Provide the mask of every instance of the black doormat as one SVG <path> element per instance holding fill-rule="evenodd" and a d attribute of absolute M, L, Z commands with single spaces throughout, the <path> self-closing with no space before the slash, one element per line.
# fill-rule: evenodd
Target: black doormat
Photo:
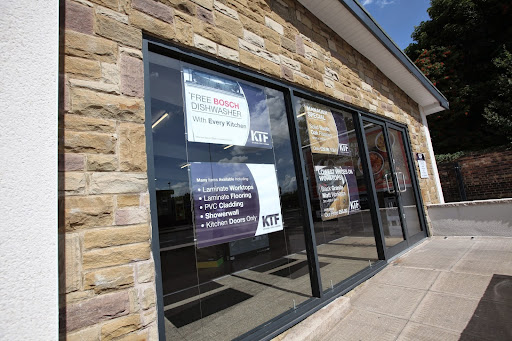
<path fill-rule="evenodd" d="M 460 336 L 460 340 L 466 341 L 483 340 L 507 341 L 512 340 L 512 276 L 500 275 L 493 275 L 491 280 L 474 313 L 468 324 Z"/>
<path fill-rule="evenodd" d="M 308 261 L 302 261 L 298 263 L 297 263 L 285 268 L 271 273 L 273 275 L 294 279 L 296 279 L 300 277 L 309 273 L 308 265 Z M 325 266 L 329 264 L 330 263 L 319 262 L 319 266 L 320 268 Z"/>
<path fill-rule="evenodd" d="M 199 286 L 195 286 L 172 294 L 164 295 L 164 306 L 168 305 L 191 298 L 200 294 L 200 293 L 204 293 L 224 286 L 214 281 L 210 281 Z"/>
<path fill-rule="evenodd" d="M 200 303 L 199 299 L 172 309 L 165 311 L 164 315 L 173 325 L 179 328 L 199 320 L 202 318 L 212 315 L 230 307 L 240 303 L 252 297 L 252 295 L 230 288 L 218 292 L 203 298 Z"/>
<path fill-rule="evenodd" d="M 262 273 L 276 268 L 290 263 L 296 261 L 295 259 L 281 258 L 280 259 L 261 265 L 251 269 L 251 270 Z"/>

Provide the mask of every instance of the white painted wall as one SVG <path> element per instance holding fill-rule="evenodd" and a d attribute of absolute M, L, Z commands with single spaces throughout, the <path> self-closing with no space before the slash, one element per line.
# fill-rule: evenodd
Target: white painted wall
<path fill-rule="evenodd" d="M 58 0 L 0 0 L 0 251 L 0 340 L 58 340 L 58 257 L 57 228 L 57 126 L 58 104 Z"/>
<path fill-rule="evenodd" d="M 432 144 L 429 130 L 425 112 L 424 108 L 421 106 L 419 106 L 420 114 L 422 121 L 423 125 L 424 133 L 426 137 L 428 152 L 427 158 L 430 160 L 433 173 L 432 175 L 434 178 L 436 185 L 437 194 L 440 201 L 439 203 L 443 203 L 445 202 L 441 184 L 434 152 Z"/>

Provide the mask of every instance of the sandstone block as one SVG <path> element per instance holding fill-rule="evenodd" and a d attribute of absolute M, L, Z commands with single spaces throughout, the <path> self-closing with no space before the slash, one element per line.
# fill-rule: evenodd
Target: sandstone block
<path fill-rule="evenodd" d="M 176 35 L 175 30 L 173 25 L 150 16 L 137 11 L 133 11 L 130 15 L 130 21 L 134 26 L 163 38 L 169 39 L 173 39 Z"/>
<path fill-rule="evenodd" d="M 214 1 L 214 9 L 227 16 L 233 19 L 237 20 L 239 19 L 237 11 L 229 7 L 218 1 Z"/>
<path fill-rule="evenodd" d="M 69 74 L 75 77 L 79 77 L 93 79 L 101 79 L 101 69 L 100 65 L 98 61 L 90 60 L 82 58 L 67 56 L 64 60 L 64 71 Z"/>
<path fill-rule="evenodd" d="M 93 271 L 85 274 L 84 285 L 85 290 L 93 289 L 97 295 L 98 294 L 110 290 L 118 290 L 134 285 L 133 266 L 119 266 L 115 267 Z"/>
<path fill-rule="evenodd" d="M 274 63 L 279 64 L 280 60 L 278 55 L 265 50 L 244 40 L 239 39 L 239 47 L 242 49 L 254 54 L 258 56 L 266 59 Z"/>
<path fill-rule="evenodd" d="M 93 291 L 89 290 L 90 291 L 78 291 L 67 293 L 65 296 L 65 304 L 61 304 L 61 308 L 67 305 L 81 301 L 85 300 L 89 298 L 92 298 L 94 295 Z"/>
<path fill-rule="evenodd" d="M 197 18 L 206 23 L 211 24 L 209 25 L 214 25 L 214 17 L 211 11 L 203 8 L 202 7 L 198 7 L 197 10 Z"/>
<path fill-rule="evenodd" d="M 265 39 L 267 48 L 268 48 L 268 43 L 270 42 L 276 44 L 280 46 L 281 40 L 280 41 L 281 36 L 278 33 L 271 29 L 265 26 L 263 26 L 261 30 L 261 36 Z"/>
<path fill-rule="evenodd" d="M 115 293 L 97 296 L 88 300 L 68 305 L 67 304 L 65 313 L 61 313 L 61 316 L 65 316 L 65 324 L 67 332 L 93 325 L 101 321 L 108 320 L 128 314 L 129 310 L 129 298 L 127 292 L 118 292 L 120 293 Z"/>
<path fill-rule="evenodd" d="M 118 85 L 106 83 L 101 81 L 94 81 L 79 79 L 70 79 L 69 83 L 73 87 L 77 87 L 97 91 L 114 94 L 118 94 L 120 93 Z"/>
<path fill-rule="evenodd" d="M 339 77 L 337 72 L 330 68 L 326 66 L 325 69 L 325 77 L 326 77 L 334 81 L 339 81 Z"/>
<path fill-rule="evenodd" d="M 84 170 L 85 159 L 84 155 L 79 154 L 67 153 L 65 154 L 61 154 L 59 158 L 59 171 L 79 171 Z"/>
<path fill-rule="evenodd" d="M 140 204 L 140 195 L 138 194 L 132 194 L 128 195 L 118 195 L 117 198 L 117 207 L 120 208 L 134 206 L 139 206 Z"/>
<path fill-rule="evenodd" d="M 142 296 L 141 303 L 141 307 L 145 310 L 155 306 L 156 302 L 156 296 L 155 289 L 153 288 L 147 288 L 143 291 Z"/>
<path fill-rule="evenodd" d="M 87 171 L 102 171 L 104 172 L 109 171 L 113 171 L 117 170 L 118 164 L 117 156 L 115 155 L 93 154 L 89 154 L 87 158 Z"/>
<path fill-rule="evenodd" d="M 115 340 L 117 341 L 145 341 L 149 340 L 149 338 L 148 331 L 146 330 L 139 332 L 134 332 L 120 337 Z"/>
<path fill-rule="evenodd" d="M 73 333 L 68 333 L 66 336 L 66 340 L 69 341 L 95 341 L 99 340 L 100 336 L 100 327 L 99 325 L 95 325 L 81 330 Z"/>
<path fill-rule="evenodd" d="M 86 116 L 97 117 L 108 119 L 114 119 L 123 121 L 144 122 L 144 103 L 142 99 L 129 97 L 119 96 L 91 91 L 86 89 L 74 88 L 71 92 L 71 108 L 73 113 Z"/>
<path fill-rule="evenodd" d="M 189 46 L 193 44 L 193 39 L 194 33 L 192 25 L 186 22 L 179 19 L 175 19 L 176 36 L 176 40 L 181 43 Z"/>
<path fill-rule="evenodd" d="M 305 45 L 303 39 L 300 35 L 296 35 L 295 37 L 296 47 L 296 53 L 297 53 L 302 56 L 305 56 Z"/>
<path fill-rule="evenodd" d="M 106 8 L 100 6 L 96 6 L 96 14 L 101 15 L 103 15 L 111 18 L 122 23 L 127 24 L 129 23 L 128 17 L 126 14 L 122 13 Z"/>
<path fill-rule="evenodd" d="M 93 173 L 90 177 L 90 193 L 93 194 L 110 193 L 114 194 L 123 193 L 136 193 L 145 192 L 147 189 L 147 177 L 145 173 L 134 173 L 112 172 L 107 173 Z"/>
<path fill-rule="evenodd" d="M 59 273 L 62 282 L 62 277 L 65 276 L 64 280 L 65 284 L 65 292 L 68 293 L 74 291 L 79 290 L 81 285 L 81 264 L 80 266 L 81 254 L 79 236 L 78 234 L 65 234 L 58 237 L 62 240 L 64 237 L 65 243 L 64 241 L 65 254 L 63 258 L 64 264 L 62 264 L 62 260 L 61 258 L 59 266 L 60 268 Z"/>
<path fill-rule="evenodd" d="M 150 251 L 149 243 L 145 242 L 145 243 L 132 244 L 128 245 L 111 247 L 99 249 L 95 249 L 91 251 L 86 251 L 83 253 L 82 266 L 84 270 L 90 270 L 90 269 L 107 267 L 126 264 L 132 262 L 149 259 Z"/>
<path fill-rule="evenodd" d="M 106 120 L 97 118 L 80 116 L 80 115 L 67 114 L 64 118 L 63 122 L 65 129 L 70 130 L 84 132 L 113 133 L 115 133 L 116 127 L 116 122 L 112 120 Z"/>
<path fill-rule="evenodd" d="M 121 54 L 125 54 L 129 56 L 137 58 L 142 60 L 143 59 L 142 52 L 139 50 L 128 47 L 121 46 L 119 47 L 119 51 Z"/>
<path fill-rule="evenodd" d="M 286 57 L 282 55 L 280 57 L 281 65 L 282 65 L 292 70 L 299 71 L 301 70 L 301 66 L 298 62 Z"/>
<path fill-rule="evenodd" d="M 243 15 L 239 15 L 239 19 L 243 26 L 245 30 L 251 31 L 253 33 L 257 35 L 261 35 L 261 29 L 265 26 L 256 24 L 252 21 L 253 20 Z"/>
<path fill-rule="evenodd" d="M 132 7 L 138 10 L 150 15 L 163 21 L 172 24 L 173 22 L 174 14 L 172 8 L 161 3 L 151 0 L 132 0 Z"/>
<path fill-rule="evenodd" d="M 67 231 L 70 231 L 82 228 L 100 226 L 105 226 L 112 225 L 113 221 L 113 198 L 110 196 L 88 196 L 82 197 L 73 196 L 67 197 L 61 202 L 61 208 L 64 215 L 65 222 L 64 223 Z"/>
<path fill-rule="evenodd" d="M 293 82 L 294 80 L 294 71 L 288 67 L 281 65 L 281 77 L 285 79 L 286 80 Z"/>
<path fill-rule="evenodd" d="M 209 10 L 213 9 L 213 6 L 214 0 L 191 0 L 191 1 L 204 8 Z M 197 10 L 199 11 L 200 6 Z"/>
<path fill-rule="evenodd" d="M 215 25 L 220 29 L 226 32 L 228 32 L 237 36 L 238 37 L 242 38 L 244 35 L 244 31 L 242 25 L 239 20 L 236 20 L 230 17 L 223 15 L 219 13 L 215 13 Z"/>
<path fill-rule="evenodd" d="M 163 3 L 169 6 L 174 8 L 175 12 L 175 15 L 178 16 L 182 13 L 188 16 L 194 17 L 196 14 L 196 9 L 197 7 L 192 1 L 188 0 L 162 0 Z"/>
<path fill-rule="evenodd" d="M 121 171 L 146 171 L 147 167 L 146 156 L 145 128 L 143 124 L 127 123 L 120 123 L 120 133 L 119 138 L 120 142 L 119 146 L 120 160 L 120 167 Z"/>
<path fill-rule="evenodd" d="M 115 213 L 115 225 L 127 225 L 144 223 L 148 221 L 148 213 L 146 208 L 140 207 L 138 208 L 130 208 L 118 209 Z"/>
<path fill-rule="evenodd" d="M 118 337 L 129 333 L 139 329 L 141 325 L 140 316 L 138 315 L 129 315 L 127 316 L 118 318 L 112 321 L 106 323 L 102 326 L 101 331 L 101 340 L 111 340 Z"/>
<path fill-rule="evenodd" d="M 80 153 L 102 153 L 106 154 L 115 153 L 116 137 L 111 134 L 96 133 L 90 132 L 84 132 L 64 131 L 64 149 L 69 152 Z"/>
<path fill-rule="evenodd" d="M 274 20 L 268 17 L 265 17 L 265 25 L 275 31 L 281 35 L 284 35 L 284 29 L 282 25 L 278 23 Z"/>
<path fill-rule="evenodd" d="M 247 42 L 260 48 L 264 49 L 265 47 L 265 42 L 264 38 L 257 35 L 250 31 L 244 30 L 243 35 L 243 39 Z"/>
<path fill-rule="evenodd" d="M 289 39 L 283 36 L 281 38 L 280 36 L 281 42 L 281 46 L 285 49 L 293 53 L 296 53 L 296 42 Z"/>
<path fill-rule="evenodd" d="M 237 50 L 231 49 L 221 45 L 219 45 L 218 48 L 218 55 L 219 57 L 238 62 L 239 60 L 239 53 Z"/>
<path fill-rule="evenodd" d="M 65 54 L 73 56 L 91 59 L 112 63 L 116 62 L 118 53 L 117 44 L 113 42 L 103 38 L 92 36 L 71 31 L 67 31 L 65 35 L 65 44 L 64 48 Z"/>
<path fill-rule="evenodd" d="M 101 64 L 100 62 L 101 67 L 102 81 L 109 84 L 119 85 L 120 81 L 120 73 L 119 66 L 115 64 L 108 63 L 102 62 Z"/>
<path fill-rule="evenodd" d="M 59 190 L 67 195 L 71 195 L 84 194 L 86 186 L 86 180 L 85 173 L 77 172 L 65 172 L 63 175 L 62 172 L 59 176 L 62 180 L 59 187 Z"/>
<path fill-rule="evenodd" d="M 261 60 L 260 58 L 260 70 L 274 76 L 278 76 L 279 77 L 281 73 L 281 69 L 279 65 L 262 58 Z"/>
<path fill-rule="evenodd" d="M 323 75 L 312 68 L 307 66 L 303 66 L 305 67 L 302 67 L 302 72 L 306 75 L 314 79 L 321 81 L 323 81 Z"/>
<path fill-rule="evenodd" d="M 157 308 L 153 308 L 142 312 L 141 316 L 143 325 L 146 326 L 156 321 L 157 316 L 156 309 Z"/>
<path fill-rule="evenodd" d="M 111 9 L 115 10 L 119 10 L 119 0 L 90 0 L 90 1 L 98 4 Z"/>
<path fill-rule="evenodd" d="M 141 49 L 142 47 L 142 35 L 140 30 L 122 23 L 103 15 L 96 15 L 96 21 L 95 30 L 97 34 L 104 37 L 118 42 L 126 45 Z"/>
<path fill-rule="evenodd" d="M 200 35 L 194 34 L 194 46 L 197 48 L 205 51 L 212 54 L 217 54 L 217 44 L 214 42 L 205 38 L 201 37 Z"/>
<path fill-rule="evenodd" d="M 259 70 L 259 59 L 256 55 L 244 50 L 240 50 L 240 62 L 245 65 L 254 69 Z"/>
<path fill-rule="evenodd" d="M 84 241 L 84 248 L 87 250 L 95 248 L 101 248 L 131 244 L 148 241 L 150 237 L 150 230 L 148 224 L 143 224 L 139 225 L 135 225 L 119 227 L 112 227 L 97 229 L 90 229 L 85 231 L 83 239 Z"/>
<path fill-rule="evenodd" d="M 93 11 L 92 7 L 70 1 L 65 1 L 65 21 L 64 26 L 67 30 L 71 30 L 79 32 L 86 34 L 93 34 Z"/>
<path fill-rule="evenodd" d="M 151 261 L 149 262 L 141 262 L 137 263 L 137 279 L 138 283 L 144 283 L 151 282 L 154 280 L 155 272 L 155 267 L 154 263 Z"/>
<path fill-rule="evenodd" d="M 144 93 L 143 64 L 141 60 L 127 55 L 122 54 L 120 58 L 120 68 L 121 72 L 120 87 L 122 93 L 129 96 L 142 97 Z"/>

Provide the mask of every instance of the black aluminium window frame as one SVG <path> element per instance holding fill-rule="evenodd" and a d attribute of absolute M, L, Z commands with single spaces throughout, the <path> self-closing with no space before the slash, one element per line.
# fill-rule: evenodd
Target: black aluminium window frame
<path fill-rule="evenodd" d="M 387 258 L 382 237 L 382 225 L 375 209 L 371 210 L 379 257 L 379 261 L 337 284 L 327 291 L 323 292 L 321 283 L 314 229 L 306 177 L 304 172 L 305 164 L 301 150 L 298 126 L 295 115 L 295 98 L 299 97 L 327 105 L 339 110 L 347 111 L 353 115 L 357 139 L 359 146 L 365 146 L 364 134 L 360 132 L 361 115 L 383 119 L 378 116 L 365 112 L 354 106 L 346 104 L 286 81 L 277 80 L 240 66 L 218 59 L 206 54 L 159 39 L 143 33 L 143 51 L 144 83 L 146 150 L 147 156 L 153 155 L 153 145 L 151 124 L 146 123 L 151 116 L 151 92 L 149 78 L 149 52 L 154 52 L 162 55 L 205 67 L 211 70 L 269 87 L 282 92 L 284 97 L 296 174 L 301 180 L 297 180 L 299 195 L 305 220 L 304 231 L 312 293 L 312 297 L 292 311 L 284 312 L 252 330 L 236 338 L 236 340 L 269 340 L 303 320 L 373 276 L 387 265 Z M 154 159 L 148 156 L 148 188 L 150 198 L 151 220 L 152 220 L 151 245 L 155 266 L 155 280 L 157 299 L 157 321 L 160 341 L 165 339 L 163 292 L 156 199 L 154 176 Z M 374 192 L 374 181 L 370 175 L 366 174 L 365 179 L 371 186 L 369 196 L 370 205 L 376 208 L 376 196 Z M 366 157 L 362 158 L 363 167 L 367 168 L 370 163 L 367 148 L 364 148 Z M 415 182 L 415 195 L 420 193 L 415 171 L 412 176 Z M 406 128 L 406 151 L 410 153 L 410 139 Z M 420 218 L 424 222 L 425 216 L 420 195 Z M 392 122 L 398 126 L 407 127 L 397 122 Z"/>

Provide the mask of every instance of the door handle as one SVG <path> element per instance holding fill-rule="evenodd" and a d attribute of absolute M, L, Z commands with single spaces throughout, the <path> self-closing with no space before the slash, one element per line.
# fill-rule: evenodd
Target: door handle
<path fill-rule="evenodd" d="M 395 193 L 395 190 L 390 188 L 389 183 L 389 181 L 388 176 L 391 174 L 387 173 L 385 175 L 385 180 L 387 188 L 388 193 L 393 194 L 391 193 Z M 393 183 L 392 184 L 393 186 Z"/>
<path fill-rule="evenodd" d="M 400 193 L 406 192 L 406 181 L 405 176 L 403 172 L 398 172 L 396 173 L 395 173 L 398 186 L 398 189 Z M 401 174 L 402 179 L 404 187 L 403 190 L 401 189 L 399 180 L 398 179 L 398 174 Z"/>

